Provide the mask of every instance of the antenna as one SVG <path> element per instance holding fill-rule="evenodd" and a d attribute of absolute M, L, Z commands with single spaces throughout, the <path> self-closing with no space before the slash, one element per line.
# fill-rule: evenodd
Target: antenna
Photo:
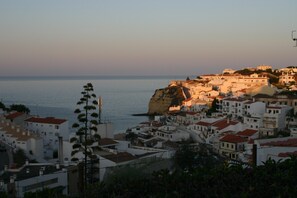
<path fill-rule="evenodd" d="M 102 98 L 100 95 L 98 99 L 99 113 L 99 117 L 98 115 L 99 119 L 99 124 L 102 124 L 101 118 L 102 108 Z"/>
<path fill-rule="evenodd" d="M 294 32 L 296 32 L 296 30 L 293 30 L 291 34 L 293 42 L 294 41 L 296 41 L 296 45 L 293 47 L 297 47 L 297 37 L 294 37 Z"/>

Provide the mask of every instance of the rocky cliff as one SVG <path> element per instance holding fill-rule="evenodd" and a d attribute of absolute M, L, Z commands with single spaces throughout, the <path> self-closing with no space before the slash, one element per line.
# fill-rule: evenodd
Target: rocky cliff
<path fill-rule="evenodd" d="M 161 89 L 157 89 L 154 94 L 151 98 L 149 104 L 149 108 L 148 113 L 149 115 L 162 114 L 168 112 L 169 108 L 169 107 L 174 106 L 181 105 L 183 100 L 185 100 L 185 95 L 183 89 L 183 87 L 179 86 L 171 86 Z"/>

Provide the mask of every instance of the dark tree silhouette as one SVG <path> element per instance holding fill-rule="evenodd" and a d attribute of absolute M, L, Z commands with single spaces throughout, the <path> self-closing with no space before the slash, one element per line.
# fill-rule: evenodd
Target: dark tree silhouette
<path fill-rule="evenodd" d="M 0 109 L 1 109 L 5 110 L 6 108 L 4 104 L 0 101 Z"/>
<path fill-rule="evenodd" d="M 74 112 L 77 116 L 77 121 L 72 127 L 76 129 L 76 137 L 70 139 L 73 144 L 74 142 L 73 147 L 72 156 L 79 152 L 83 152 L 84 156 L 83 169 L 84 186 L 83 184 L 84 195 L 86 198 L 86 191 L 88 183 L 93 183 L 92 167 L 95 162 L 97 163 L 99 162 L 96 155 L 93 154 L 92 146 L 94 142 L 100 140 L 100 135 L 96 134 L 97 130 L 98 120 L 97 122 L 98 114 L 96 111 L 98 103 L 96 99 L 96 94 L 95 96 L 93 86 L 91 83 L 87 83 L 87 84 L 83 86 L 83 91 L 81 92 L 82 96 L 77 103 L 78 107 Z M 78 158 L 72 158 L 72 161 L 78 161 Z"/>
<path fill-rule="evenodd" d="M 30 113 L 30 109 L 24 105 L 22 104 L 14 104 L 10 105 L 10 106 L 9 110 L 12 111 L 25 112 L 23 113 L 29 114 Z"/>

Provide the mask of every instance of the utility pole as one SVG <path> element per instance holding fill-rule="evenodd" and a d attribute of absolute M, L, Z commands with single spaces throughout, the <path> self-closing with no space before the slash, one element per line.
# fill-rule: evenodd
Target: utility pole
<path fill-rule="evenodd" d="M 99 124 L 102 124 L 101 116 L 102 112 L 102 104 L 103 106 L 102 102 L 102 98 L 100 95 L 98 99 L 99 114 L 98 118 Z"/>

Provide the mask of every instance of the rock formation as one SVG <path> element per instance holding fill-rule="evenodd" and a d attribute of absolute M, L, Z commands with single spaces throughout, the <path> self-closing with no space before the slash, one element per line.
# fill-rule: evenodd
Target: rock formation
<path fill-rule="evenodd" d="M 179 86 L 168 86 L 168 87 L 161 89 L 157 89 L 154 94 L 151 98 L 149 103 L 149 107 L 148 114 L 150 115 L 163 114 L 167 112 L 168 112 L 170 106 L 177 106 L 182 104 L 182 101 L 186 99 L 186 97 L 183 90 L 183 87 Z"/>

